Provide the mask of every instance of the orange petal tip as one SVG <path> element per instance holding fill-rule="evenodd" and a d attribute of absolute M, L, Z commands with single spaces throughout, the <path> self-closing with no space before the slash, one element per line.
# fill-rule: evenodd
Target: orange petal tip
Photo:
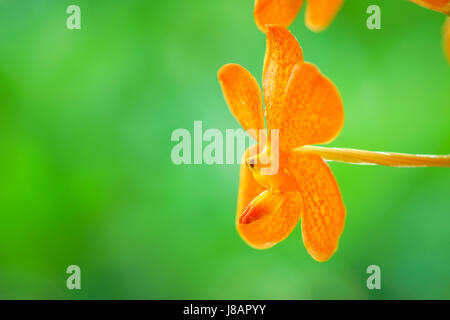
<path fill-rule="evenodd" d="M 343 4 L 343 0 L 309 0 L 308 3 L 305 16 L 305 24 L 311 31 L 318 32 L 322 31 L 328 27 L 335 17 Z"/>
<path fill-rule="evenodd" d="M 282 26 L 287 27 L 294 21 L 297 15 L 303 4 L 303 0 L 256 0 L 254 8 L 254 16 L 255 22 L 258 27 L 261 31 L 266 32 L 268 25 L 278 25 Z"/>

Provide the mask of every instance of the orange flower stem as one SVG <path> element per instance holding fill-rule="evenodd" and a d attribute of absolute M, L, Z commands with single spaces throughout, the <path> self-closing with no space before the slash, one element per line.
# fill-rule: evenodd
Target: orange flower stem
<path fill-rule="evenodd" d="M 294 150 L 303 151 L 310 151 L 318 154 L 327 160 L 356 164 L 361 164 L 380 165 L 396 167 L 450 167 L 450 155 L 421 155 L 397 153 L 385 152 L 380 152 L 342 148 L 333 148 L 317 146 L 303 146 Z"/>

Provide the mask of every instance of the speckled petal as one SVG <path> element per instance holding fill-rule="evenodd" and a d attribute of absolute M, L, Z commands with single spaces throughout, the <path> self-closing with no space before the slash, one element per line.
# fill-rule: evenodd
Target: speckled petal
<path fill-rule="evenodd" d="M 303 200 L 304 208 L 301 225 L 303 242 L 307 250 L 314 259 L 321 262 L 328 260 L 334 253 L 337 249 L 339 239 L 343 230 L 346 212 L 338 185 L 330 169 L 320 156 L 307 152 L 298 152 L 297 151 L 289 153 L 288 164 L 288 168 L 296 179 Z"/>
<path fill-rule="evenodd" d="M 266 51 L 263 74 L 263 90 L 266 112 L 267 127 L 269 130 L 274 129 L 280 129 L 280 122 L 284 99 L 288 81 L 296 64 L 303 62 L 303 55 L 299 44 L 296 39 L 286 28 L 277 26 L 269 26 L 267 32 L 267 40 Z"/>
<path fill-rule="evenodd" d="M 283 105 L 283 111 L 281 117 L 280 142 L 280 149 L 286 151 L 303 145 L 323 143 L 333 140 L 340 132 L 344 121 L 344 113 L 342 101 L 339 93 L 333 82 L 321 74 L 317 67 L 309 63 L 305 62 L 296 66 L 289 81 Z"/>
<path fill-rule="evenodd" d="M 263 112 L 263 104 L 261 91 L 257 82 L 253 76 L 246 69 L 239 65 L 235 64 L 228 64 L 219 69 L 218 76 L 227 103 L 232 113 L 240 123 L 245 130 L 254 129 L 252 136 L 256 141 L 258 133 L 256 130 L 265 129 L 265 126 Z"/>

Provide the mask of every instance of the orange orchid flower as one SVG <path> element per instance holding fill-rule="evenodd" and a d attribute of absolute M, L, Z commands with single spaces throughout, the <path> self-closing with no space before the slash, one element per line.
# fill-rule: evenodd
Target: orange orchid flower
<path fill-rule="evenodd" d="M 450 64 L 450 16 L 449 18 L 450 12 L 450 0 L 408 0 L 429 9 L 440 12 L 446 15 L 447 17 L 444 24 L 443 29 L 443 44 L 445 55 L 446 53 L 447 60 Z"/>
<path fill-rule="evenodd" d="M 250 246 L 260 249 L 269 248 L 288 237 L 301 219 L 302 240 L 310 255 L 318 261 L 327 261 L 337 249 L 339 239 L 343 230 L 346 212 L 338 185 L 330 169 L 324 160 L 331 160 L 352 163 L 368 163 L 392 166 L 450 166 L 450 156 L 424 156 L 346 149 L 330 148 L 308 145 L 329 142 L 338 135 L 343 125 L 344 113 L 341 98 L 334 84 L 313 65 L 303 61 L 302 49 L 296 39 L 286 28 L 279 26 L 266 26 L 267 46 L 263 74 L 263 93 L 266 109 L 267 132 L 269 136 L 274 129 L 279 129 L 279 158 L 273 157 L 271 139 L 257 139 L 258 143 L 247 149 L 241 166 L 236 221 L 238 233 Z M 236 64 L 228 64 L 219 69 L 218 76 L 229 109 L 245 129 L 265 130 L 262 94 L 257 81 L 245 68 Z M 262 175 L 263 164 L 278 161 L 278 172 L 272 175 Z M 261 152 L 254 156 L 257 149 Z"/>
<path fill-rule="evenodd" d="M 304 0 L 255 0 L 254 15 L 255 21 L 259 29 L 265 32 L 267 25 L 278 25 L 288 27 L 295 19 L 303 4 Z M 343 0 L 308 0 L 305 18 L 305 24 L 310 30 L 318 32 L 324 30 L 332 21 L 343 4 Z"/>
<path fill-rule="evenodd" d="M 279 153 L 279 169 L 277 175 L 260 175 L 257 161 L 253 164 L 241 166 L 241 176 L 237 214 L 237 229 L 242 238 L 250 245 L 256 248 L 268 248 L 285 239 L 293 230 L 302 216 L 302 230 L 304 243 L 309 253 L 318 261 L 324 261 L 330 258 L 335 251 L 344 225 L 345 209 L 338 186 L 329 168 L 320 156 L 310 152 L 293 152 L 294 148 L 308 144 L 321 143 L 333 140 L 339 133 L 343 124 L 344 115 L 342 103 L 338 92 L 333 83 L 321 74 L 314 65 L 304 62 L 301 48 L 294 36 L 285 27 L 269 26 L 267 30 L 267 47 L 263 79 L 264 98 L 267 108 L 267 129 L 280 129 Z M 231 110 L 244 128 L 264 129 L 263 104 L 259 87 L 253 76 L 240 65 L 230 64 L 221 68 L 218 75 L 226 100 Z M 247 158 L 250 150 L 246 151 Z"/>

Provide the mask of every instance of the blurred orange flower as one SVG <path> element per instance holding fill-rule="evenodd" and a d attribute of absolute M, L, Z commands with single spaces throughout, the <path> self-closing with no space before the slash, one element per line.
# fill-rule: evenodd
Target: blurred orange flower
<path fill-rule="evenodd" d="M 266 30 L 266 25 L 278 25 L 288 27 L 295 19 L 305 0 L 255 0 L 254 17 L 258 28 L 265 32 Z M 305 22 L 308 28 L 317 32 L 324 30 L 332 21 L 343 4 L 343 0 L 308 0 L 305 19 Z"/>
<path fill-rule="evenodd" d="M 410 0 L 410 1 L 418 4 L 424 7 L 437 11 L 439 11 L 447 15 L 450 14 L 450 1 L 448 0 Z"/>
<path fill-rule="evenodd" d="M 304 61 L 301 47 L 295 38 L 285 27 L 268 25 L 266 29 L 267 45 L 263 75 L 263 89 L 268 135 L 274 129 L 279 129 L 279 155 L 276 160 L 272 155 L 270 142 L 261 141 L 247 150 L 241 168 L 236 221 L 238 233 L 250 246 L 260 249 L 269 248 L 286 238 L 293 231 L 300 219 L 303 242 L 310 255 L 318 261 L 327 261 L 337 249 L 339 239 L 343 229 L 346 212 L 338 185 L 329 167 L 320 155 L 311 152 L 295 149 L 301 146 L 329 142 L 338 135 L 343 125 L 344 117 L 343 105 L 339 93 L 334 84 L 313 65 Z M 232 113 L 246 130 L 251 129 L 260 130 L 265 128 L 262 94 L 257 81 L 245 68 L 236 64 L 228 64 L 219 69 L 218 76 L 225 98 Z M 262 161 L 263 156 L 279 163 L 279 171 L 273 175 L 261 175 Z M 257 149 L 264 150 L 254 157 L 248 156 Z"/>
<path fill-rule="evenodd" d="M 445 55 L 446 53 L 447 60 L 450 64 L 450 17 L 448 17 L 450 14 L 450 0 L 410 0 L 410 1 L 418 4 L 426 8 L 443 13 L 448 16 L 447 17 L 443 27 L 443 44 Z"/>

